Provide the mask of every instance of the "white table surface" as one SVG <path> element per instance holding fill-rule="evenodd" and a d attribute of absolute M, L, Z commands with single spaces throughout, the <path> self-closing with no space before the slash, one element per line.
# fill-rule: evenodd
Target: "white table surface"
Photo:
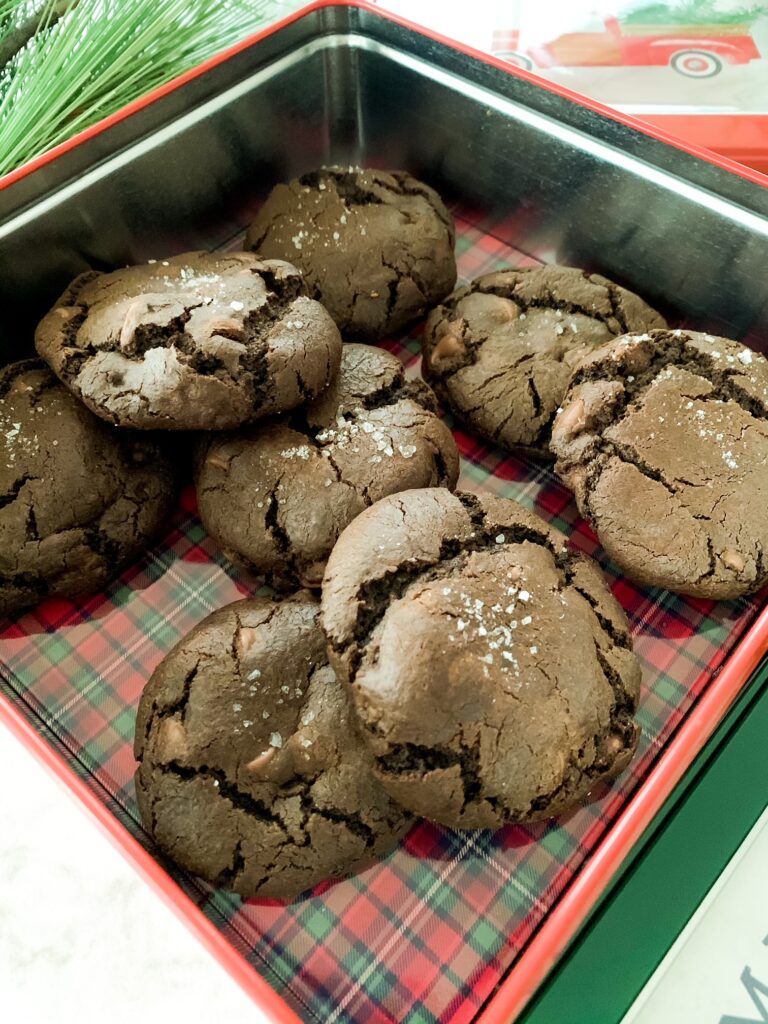
<path fill-rule="evenodd" d="M 267 1018 L 138 875 L 86 813 L 1 723 L 0 728 L 0 1020 L 9 1024 L 166 1024 L 172 1021 L 196 1024 L 224 1021 L 228 1024 L 263 1024 Z"/>

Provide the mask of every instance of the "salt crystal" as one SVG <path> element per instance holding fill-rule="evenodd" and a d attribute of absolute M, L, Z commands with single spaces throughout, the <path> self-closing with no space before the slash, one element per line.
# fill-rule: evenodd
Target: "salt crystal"
<path fill-rule="evenodd" d="M 457 627 L 459 631 L 462 631 L 466 629 L 467 623 L 466 621 L 462 619 L 458 619 L 457 622 Z"/>
<path fill-rule="evenodd" d="M 266 710 L 262 712 L 262 716 L 265 720 L 269 718 L 270 717 L 270 713 Z"/>
<path fill-rule="evenodd" d="M 301 724 L 305 726 L 309 725 L 315 718 L 315 713 L 312 711 L 308 711 L 301 717 Z"/>
<path fill-rule="evenodd" d="M 564 333 L 564 328 L 561 324 L 557 324 L 559 325 L 556 325 L 555 330 L 556 334 L 561 335 Z"/>
<path fill-rule="evenodd" d="M 246 728 L 248 728 L 254 724 L 255 723 L 251 720 L 244 720 L 242 725 Z"/>
<path fill-rule="evenodd" d="M 739 361 L 746 365 L 751 365 L 753 360 L 751 351 L 746 349 L 738 355 Z"/>
<path fill-rule="evenodd" d="M 627 380 L 628 383 L 630 383 L 634 382 L 635 378 L 634 375 L 628 375 Z"/>
<path fill-rule="evenodd" d="M 479 660 L 488 664 L 493 664 L 494 658 L 492 653 L 488 653 L 487 655 L 481 656 Z"/>
<path fill-rule="evenodd" d="M 530 652 L 533 656 L 534 655 L 538 653 L 538 647 L 536 646 L 531 646 L 530 648 Z"/>
<path fill-rule="evenodd" d="M 505 536 L 504 534 L 500 534 L 496 536 L 495 541 L 498 544 L 503 544 L 505 541 Z"/>
<path fill-rule="evenodd" d="M 571 331 L 575 334 L 576 333 L 578 333 L 578 329 L 575 323 L 571 323 L 570 326 Z"/>
<path fill-rule="evenodd" d="M 521 590 L 518 596 L 521 601 L 526 602 L 530 599 L 530 593 L 525 590 Z"/>
<path fill-rule="evenodd" d="M 522 625 L 527 625 L 531 623 L 532 621 L 532 616 L 528 615 L 524 617 L 520 620 L 520 621 Z"/>
<path fill-rule="evenodd" d="M 231 706 L 233 707 L 233 711 L 238 712 L 242 711 L 242 705 L 239 703 L 235 703 Z"/>
<path fill-rule="evenodd" d="M 248 681 L 252 681 L 258 679 L 261 675 L 261 671 L 257 668 L 249 673 L 247 677 Z"/>
<path fill-rule="evenodd" d="M 290 692 L 290 688 L 288 685 L 284 685 L 282 686 L 281 687 L 281 692 L 287 694 Z"/>
<path fill-rule="evenodd" d="M 407 459 L 412 457 L 415 453 L 417 449 L 415 445 L 399 445 L 398 449 L 402 456 Z"/>
<path fill-rule="evenodd" d="M 305 738 L 301 740 L 301 746 L 305 748 L 307 748 L 311 746 L 313 741 Z"/>
<path fill-rule="evenodd" d="M 334 241 L 338 241 L 340 239 L 340 235 L 338 231 L 334 231 L 332 236 L 334 240 Z"/>
<path fill-rule="evenodd" d="M 244 309 L 244 303 L 238 300 L 234 300 L 230 302 L 230 308 L 235 311 L 240 311 Z"/>
<path fill-rule="evenodd" d="M 284 458 L 290 458 L 297 457 L 303 460 L 309 460 L 311 456 L 310 448 L 306 445 L 302 445 L 296 447 L 282 450 L 280 454 Z"/>
<path fill-rule="evenodd" d="M 272 747 L 279 748 L 283 746 L 283 740 L 282 735 L 278 732 L 273 732 L 270 736 L 270 744 Z"/>

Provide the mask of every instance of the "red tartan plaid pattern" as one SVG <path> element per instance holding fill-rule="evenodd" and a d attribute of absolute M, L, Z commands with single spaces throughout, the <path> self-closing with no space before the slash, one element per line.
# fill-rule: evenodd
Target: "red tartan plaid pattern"
<path fill-rule="evenodd" d="M 724 604 L 693 600 L 639 587 L 618 577 L 550 468 L 514 457 L 455 430 L 462 455 L 462 486 L 516 498 L 570 535 L 573 545 L 597 557 L 630 619 L 644 676 L 639 718 L 643 733 L 637 758 L 620 780 L 594 793 L 594 800 L 563 821 L 460 835 L 425 822 L 415 827 L 398 850 L 382 863 L 347 881 L 323 886 L 290 907 L 271 901 L 243 901 L 168 868 L 236 947 L 307 1021 L 383 1024 L 405 1021 L 469 1024 L 605 833 L 759 610 L 760 598 Z M 254 591 L 255 583 L 232 568 L 200 526 L 189 490 L 167 537 L 106 591 L 76 605 L 50 599 L 0 633 L 0 685 L 45 735 L 62 748 L 75 771 L 89 779 L 99 795 L 135 835 L 152 848 L 139 826 L 133 791 L 132 740 L 136 705 L 143 685 L 160 659 L 187 631 L 213 609 Z M 465 280 L 503 265 L 529 265 L 538 262 L 497 240 L 514 234 L 514 221 L 487 225 L 476 212 L 465 211 L 457 219 L 459 270 Z M 406 337 L 385 343 L 415 376 L 419 369 L 419 328 Z M 225 247 L 236 248 L 242 234 Z"/>

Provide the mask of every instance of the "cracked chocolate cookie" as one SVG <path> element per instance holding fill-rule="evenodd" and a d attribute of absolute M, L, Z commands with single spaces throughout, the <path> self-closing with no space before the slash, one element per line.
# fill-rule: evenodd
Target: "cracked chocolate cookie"
<path fill-rule="evenodd" d="M 331 168 L 317 170 L 274 189 L 249 228 L 245 245 L 266 257 L 288 259 L 302 270 L 311 292 L 328 310 L 346 337 L 370 343 L 405 326 L 450 292 L 456 281 L 454 221 L 436 192 L 405 172 Z"/>
<path fill-rule="evenodd" d="M 158 666 L 141 696 L 136 725 L 135 754 L 140 763 L 135 780 L 141 819 L 160 847 L 182 867 L 245 897 L 263 896 L 289 899 L 322 881 L 351 873 L 390 851 L 411 822 L 391 801 L 372 775 L 372 757 L 355 727 L 348 692 L 340 686 L 328 662 L 315 599 L 309 593 L 301 592 L 282 601 L 261 597 L 240 601 L 213 613 L 182 639 Z"/>
<path fill-rule="evenodd" d="M 512 500 L 432 489 L 389 496 L 361 514 L 342 534 L 328 562 L 322 595 L 322 623 L 328 637 L 331 664 L 350 691 L 376 760 L 376 774 L 385 788 L 403 807 L 451 827 L 480 828 L 550 817 L 581 801 L 599 781 L 612 778 L 630 763 L 640 732 L 633 719 L 641 679 L 625 617 L 593 561 L 568 551 L 563 535 Z"/>
<path fill-rule="evenodd" d="M 666 327 L 664 319 L 635 295 L 600 276 L 569 267 L 547 266 L 528 269 L 499 271 L 479 277 L 468 286 L 459 289 L 429 315 L 423 341 L 423 372 L 440 398 L 473 433 L 509 449 L 522 449 L 537 457 L 547 456 L 552 420 L 562 400 L 575 365 L 595 347 L 616 336 L 631 331 Z"/>
<path fill-rule="evenodd" d="M 574 377 L 552 430 L 552 449 L 557 458 L 555 470 L 575 493 L 579 509 L 594 528 L 607 553 L 628 577 L 647 585 L 658 586 L 692 596 L 723 600 L 758 590 L 768 579 L 768 361 L 737 342 L 705 334 L 677 330 L 622 337 L 590 354 Z"/>
<path fill-rule="evenodd" d="M 234 433 L 210 436 L 202 443 L 196 476 L 199 510 L 205 527 L 232 560 L 265 575 L 272 582 L 319 587 L 327 558 L 342 529 L 365 508 L 388 493 L 427 486 L 455 487 L 460 464 L 456 444 L 448 427 L 436 416 L 434 395 L 422 381 L 406 382 L 400 360 L 385 351 L 365 345 L 345 344 L 340 371 L 335 383 L 317 399 L 288 417 Z"/>
<path fill-rule="evenodd" d="M 194 252 L 108 273 L 86 272 L 74 280 L 36 329 L 36 349 L 66 385 L 97 415 L 120 426 L 155 429 L 227 429 L 291 408 L 315 397 L 332 381 L 339 367 L 341 336 L 327 312 L 315 301 L 305 296 L 300 273 L 290 264 L 245 253 L 215 254 Z"/>
<path fill-rule="evenodd" d="M 148 436 L 118 433 L 94 416 L 62 385 L 47 366 L 33 359 L 8 365 L 0 371 L 0 615 L 5 616 L 29 606 L 47 596 L 74 597 L 98 590 L 133 558 L 139 555 L 165 522 L 174 502 L 174 482 L 169 463 Z"/>

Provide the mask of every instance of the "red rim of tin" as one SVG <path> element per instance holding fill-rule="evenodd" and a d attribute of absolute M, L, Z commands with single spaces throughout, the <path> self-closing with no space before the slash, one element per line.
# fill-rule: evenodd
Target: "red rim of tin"
<path fill-rule="evenodd" d="M 768 648 L 768 610 L 766 606 L 691 711 L 644 782 L 570 884 L 476 1018 L 478 1024 L 509 1024 L 521 1011 L 574 936 L 641 835 L 654 818 L 718 724 Z M 0 720 L 77 798 L 133 866 L 187 925 L 216 959 L 274 1022 L 298 1024 L 300 1019 L 158 863 L 4 695 L 0 694 Z M 421 26 L 406 19 L 385 12 L 362 0 L 317 0 L 155 90 L 0 179 L 0 190 L 9 186 L 314 10 L 335 6 L 356 7 L 402 25 L 483 62 L 524 79 L 634 129 L 764 187 L 768 186 L 767 176 L 700 146 L 692 145 L 655 127 Z"/>

